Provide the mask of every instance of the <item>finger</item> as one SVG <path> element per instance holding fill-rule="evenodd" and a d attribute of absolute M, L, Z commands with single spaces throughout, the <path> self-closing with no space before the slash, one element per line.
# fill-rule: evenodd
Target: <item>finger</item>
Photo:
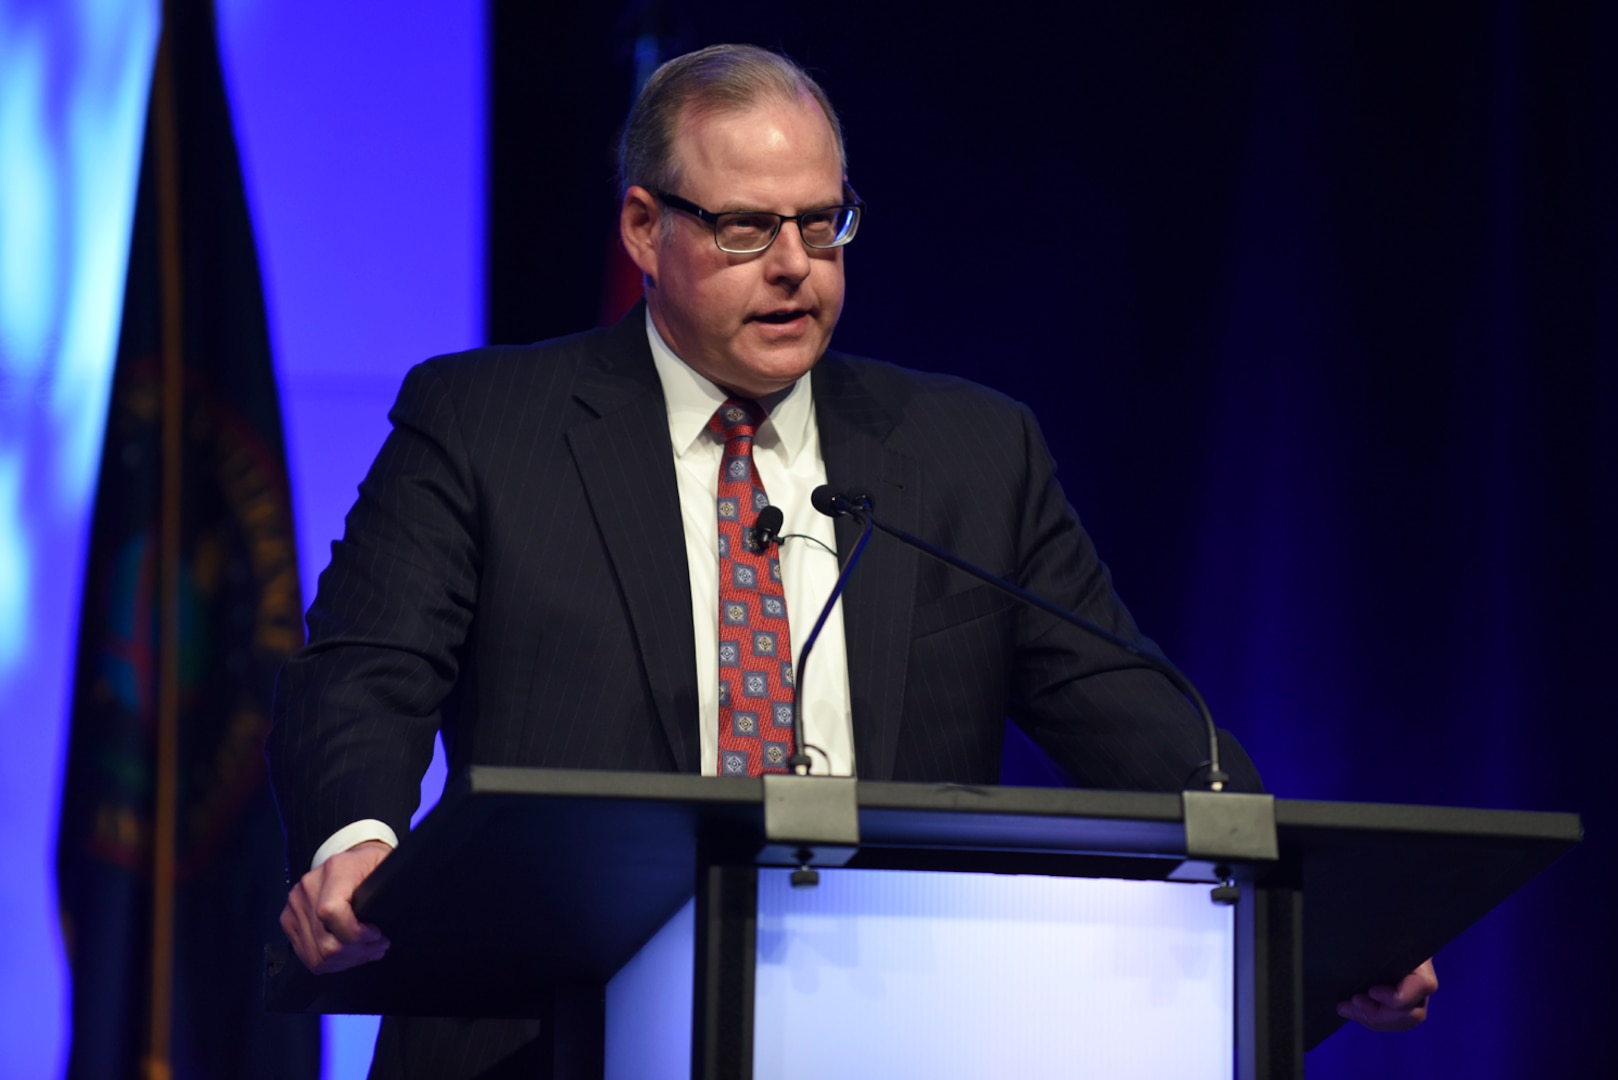
<path fill-rule="evenodd" d="M 352 895 L 358 883 L 348 879 L 346 875 L 327 874 L 323 879 L 313 906 L 315 915 L 324 929 L 342 943 L 349 944 L 378 941 L 382 935 L 377 928 L 360 922 L 354 914 L 351 904 Z"/>
<path fill-rule="evenodd" d="M 388 944 L 383 942 L 344 946 L 322 959 L 316 970 L 318 974 L 330 974 L 342 971 L 381 959 L 388 950 Z"/>
<path fill-rule="evenodd" d="M 289 893 L 287 910 L 294 925 L 291 937 L 295 951 L 310 970 L 321 973 L 340 970 L 349 965 L 344 963 L 344 950 L 350 943 L 343 941 L 333 930 L 331 923 L 333 916 L 341 917 L 348 905 L 328 899 L 335 892 L 330 875 L 321 867 L 306 875 Z M 355 927 L 360 926 L 353 918 L 351 910 L 347 910 L 348 922 Z M 373 944 L 380 935 L 376 933 L 361 944 Z M 335 891 L 341 892 L 340 884 Z"/>
<path fill-rule="evenodd" d="M 1375 986 L 1366 991 L 1379 1003 L 1394 1009 L 1407 1009 L 1425 1004 L 1428 997 L 1437 990 L 1438 984 L 1435 971 L 1430 959 L 1404 978 L 1395 986 Z"/>
<path fill-rule="evenodd" d="M 297 903 L 290 899 L 283 911 L 281 923 L 299 960 L 311 971 L 319 970 L 322 960 L 317 934 L 308 914 L 306 905 Z"/>
<path fill-rule="evenodd" d="M 1413 1001 L 1422 1001 L 1438 990 L 1439 986 L 1433 962 L 1430 957 L 1400 983 L 1400 993 Z"/>
<path fill-rule="evenodd" d="M 344 943 L 311 920 L 305 933 L 300 956 L 313 973 L 326 974 L 340 971 L 381 958 L 388 950 L 390 944 L 386 939 L 349 944 Z"/>
<path fill-rule="evenodd" d="M 382 932 L 374 925 L 361 923 L 354 914 L 351 906 L 346 898 L 332 897 L 322 897 L 316 908 L 316 914 L 324 930 L 338 942 L 345 945 L 374 943 L 383 940 Z"/>
<path fill-rule="evenodd" d="M 1402 991 L 1404 985 L 1402 981 L 1398 986 L 1381 985 L 1368 988 L 1365 994 L 1379 1005 L 1392 1009 L 1407 1008 L 1416 1002 L 1405 998 Z"/>
<path fill-rule="evenodd" d="M 383 936 L 378 928 L 359 921 L 352 908 L 352 897 L 359 886 L 386 854 L 388 849 L 382 847 L 380 852 L 366 846 L 336 855 L 322 867 L 326 872 L 321 879 L 316 912 L 324 927 L 345 945 L 381 941 Z"/>
<path fill-rule="evenodd" d="M 313 956 L 305 947 L 305 935 L 302 921 L 289 901 L 280 914 L 279 923 L 298 959 L 307 967 L 312 967 Z"/>
<path fill-rule="evenodd" d="M 1405 1031 L 1417 1026 L 1427 1018 L 1427 1008 L 1425 1004 L 1410 1008 L 1397 1009 L 1385 1006 L 1363 992 L 1354 996 L 1350 1001 L 1339 1003 L 1338 1014 L 1345 1019 L 1353 1020 L 1372 1030 L 1387 1032 Z"/>
<path fill-rule="evenodd" d="M 1380 1006 L 1363 994 L 1358 994 L 1348 1000 L 1338 1004 L 1337 1009 L 1339 1015 L 1346 1019 L 1369 1026 L 1376 1020 Z"/>

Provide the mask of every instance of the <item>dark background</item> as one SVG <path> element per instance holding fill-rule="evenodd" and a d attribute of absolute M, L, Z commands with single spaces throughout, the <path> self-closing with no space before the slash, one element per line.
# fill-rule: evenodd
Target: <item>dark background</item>
<path fill-rule="evenodd" d="M 920 368 L 961 373 L 1030 403 L 1042 419 L 1066 485 L 1141 623 L 1190 674 L 1283 796 L 1580 812 L 1588 841 L 1437 957 L 1443 989 L 1423 1030 L 1397 1037 L 1346 1029 L 1309 1056 L 1310 1076 L 1574 1076 L 1604 1072 L 1600 1019 L 1613 1011 L 1612 800 L 1615 553 L 1618 543 L 1618 6 L 1562 3 L 1272 4 L 889 5 L 817 10 L 751 3 L 553 6 L 492 2 L 490 338 L 524 341 L 594 325 L 617 221 L 612 147 L 633 88 L 635 36 L 655 35 L 662 57 L 721 40 L 780 47 L 819 77 L 844 117 L 852 182 L 870 206 L 848 260 L 849 295 L 836 346 Z"/>

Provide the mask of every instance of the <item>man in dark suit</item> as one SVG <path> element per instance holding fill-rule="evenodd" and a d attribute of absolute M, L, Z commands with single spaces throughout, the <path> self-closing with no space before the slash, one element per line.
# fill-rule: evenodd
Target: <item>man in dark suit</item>
<path fill-rule="evenodd" d="M 293 867 L 302 872 L 281 920 L 300 958 L 315 971 L 339 970 L 381 956 L 386 938 L 355 920 L 348 899 L 407 827 L 439 727 L 454 771 L 474 764 L 749 773 L 775 768 L 792 748 L 772 723 L 771 696 L 793 681 L 792 662 L 852 536 L 810 511 L 807 494 L 817 483 L 867 490 L 884 518 L 958 552 L 1132 640 L 1142 640 L 1059 487 L 1037 426 L 1024 408 L 978 386 L 827 352 L 843 301 L 843 252 L 864 210 L 846 181 L 840 129 L 822 90 L 789 60 L 749 47 L 720 46 L 671 61 L 650 80 L 625 127 L 621 236 L 645 279 L 646 303 L 614 328 L 526 348 L 485 350 L 431 361 L 410 372 L 391 417 L 395 428 L 366 479 L 309 614 L 310 644 L 285 667 L 269 749 Z M 873 543 L 800 688 L 818 770 L 882 780 L 997 783 L 1004 717 L 1013 716 L 1080 784 L 1178 790 L 1206 757 L 1203 731 L 1186 701 L 1153 670 L 895 544 Z M 501 1059 L 533 1035 L 520 1023 L 469 1028 L 389 1023 L 378 1062 L 420 1050 Z M 790 544 L 755 549 L 745 530 L 766 499 L 784 509 Z M 1419 1020 L 1424 981 L 1395 989 L 1371 1022 Z M 1239 781 L 1257 781 L 1233 751 Z"/>

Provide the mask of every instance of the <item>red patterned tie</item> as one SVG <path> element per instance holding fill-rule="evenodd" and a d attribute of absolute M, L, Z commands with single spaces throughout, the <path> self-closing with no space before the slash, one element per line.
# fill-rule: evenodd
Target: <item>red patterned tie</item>
<path fill-rule="evenodd" d="M 723 776 L 756 776 L 764 772 L 785 772 L 792 747 L 793 673 L 790 639 L 777 545 L 757 546 L 752 522 L 769 501 L 753 461 L 754 435 L 765 414 L 755 401 L 732 398 L 717 410 L 708 425 L 725 440 L 718 485 L 719 611 L 719 774 Z"/>

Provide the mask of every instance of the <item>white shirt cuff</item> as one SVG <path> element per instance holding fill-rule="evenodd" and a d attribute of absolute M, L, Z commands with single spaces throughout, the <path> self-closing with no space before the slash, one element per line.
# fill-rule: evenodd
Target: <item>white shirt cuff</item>
<path fill-rule="evenodd" d="M 365 819 L 350 824 L 337 831 L 318 848 L 311 863 L 311 870 L 317 868 L 334 855 L 369 840 L 380 840 L 395 848 L 399 845 L 395 831 L 381 820 Z"/>

